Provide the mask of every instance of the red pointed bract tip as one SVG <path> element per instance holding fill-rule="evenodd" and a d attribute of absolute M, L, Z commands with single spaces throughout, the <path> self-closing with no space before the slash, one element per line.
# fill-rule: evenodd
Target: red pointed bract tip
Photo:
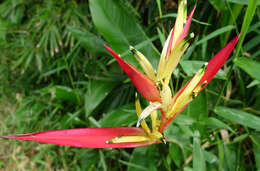
<path fill-rule="evenodd" d="M 148 142 L 138 142 L 132 143 L 134 142 L 124 143 L 106 143 L 111 139 L 122 136 L 146 135 L 144 131 L 140 128 L 132 127 L 109 127 L 105 128 L 84 128 L 72 129 L 58 130 L 54 130 L 39 132 L 24 134 L 13 135 L 5 136 L 0 136 L 3 138 L 15 139 L 33 141 L 52 144 L 77 147 L 88 148 L 129 148 L 145 146 L 150 145 L 154 143 L 159 143 L 154 141 Z"/>
<path fill-rule="evenodd" d="M 156 85 L 146 76 L 133 66 L 124 61 L 123 59 L 110 48 L 108 46 L 104 45 L 105 47 L 116 60 L 124 71 L 125 71 L 128 76 L 131 80 L 132 82 L 143 97 L 152 102 L 161 102 L 160 94 L 158 90 Z"/>
<path fill-rule="evenodd" d="M 199 85 L 205 82 L 205 85 L 201 88 L 204 88 L 211 80 L 216 74 L 220 68 L 224 65 L 225 61 L 227 60 L 234 48 L 240 36 L 240 34 L 234 38 L 212 58 L 208 63 L 205 73 L 198 84 Z"/>
<path fill-rule="evenodd" d="M 203 88 L 207 87 L 206 86 L 216 74 L 220 68 L 224 65 L 225 61 L 227 60 L 234 48 L 240 36 L 240 34 L 234 38 L 223 48 L 209 61 L 206 69 L 204 74 L 201 79 L 197 85 L 198 86 L 202 84 L 204 84 L 202 88 L 198 91 L 200 92 Z M 192 77 L 175 95 L 172 100 L 173 100 L 173 104 L 175 102 L 178 97 L 182 94 L 185 89 L 190 83 L 192 79 Z M 188 104 L 186 104 L 178 113 L 174 115 L 174 117 L 169 120 L 164 124 L 163 123 L 159 131 L 163 131 L 172 120 L 181 112 L 183 111 Z"/>
<path fill-rule="evenodd" d="M 222 49 L 209 61 L 205 72 L 198 84 L 199 85 L 205 83 L 201 89 L 200 91 L 207 85 L 216 74 L 218 71 L 223 65 L 230 55 L 234 48 L 240 36 L 240 34 L 234 38 Z M 173 98 L 173 103 L 177 99 L 189 84 L 192 79 L 192 77 L 175 95 Z"/>
<path fill-rule="evenodd" d="M 177 44 L 183 40 L 185 37 L 186 39 L 186 37 L 188 33 L 191 22 L 194 12 L 196 8 L 196 4 L 190 13 L 186 21 L 186 23 L 183 29 L 183 31 L 180 37 L 179 38 L 178 42 L 177 43 Z"/>

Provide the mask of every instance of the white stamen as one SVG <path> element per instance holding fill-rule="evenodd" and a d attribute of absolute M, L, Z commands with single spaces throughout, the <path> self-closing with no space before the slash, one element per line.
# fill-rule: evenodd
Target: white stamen
<path fill-rule="evenodd" d="M 139 127 L 141 122 L 147 117 L 151 114 L 152 111 L 156 110 L 161 107 L 162 104 L 158 102 L 153 102 L 155 103 L 151 103 L 148 107 L 145 108 L 139 117 L 136 127 Z"/>

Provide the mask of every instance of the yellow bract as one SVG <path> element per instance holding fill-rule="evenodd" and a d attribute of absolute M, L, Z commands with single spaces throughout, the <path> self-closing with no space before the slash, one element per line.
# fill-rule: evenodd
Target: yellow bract
<path fill-rule="evenodd" d="M 164 110 L 162 111 L 167 111 L 172 104 L 172 95 L 171 90 L 169 86 L 169 85 L 164 82 L 162 82 L 162 91 L 161 89 L 160 94 L 162 101 L 162 107 L 160 107 Z"/>
<path fill-rule="evenodd" d="M 121 137 L 116 137 L 106 142 L 107 143 L 123 143 L 136 142 L 140 142 L 151 141 L 150 137 L 144 136 L 119 136 Z"/>
<path fill-rule="evenodd" d="M 164 137 L 163 136 L 159 131 L 160 122 L 161 122 L 157 117 L 157 113 L 156 109 L 153 109 L 158 107 L 155 107 L 161 104 L 159 103 L 151 103 L 152 105 L 149 105 L 153 108 L 151 112 L 149 112 L 151 117 L 152 125 L 152 132 L 149 127 L 145 121 L 146 120 L 142 120 L 141 122 L 141 126 L 147 134 L 148 137 L 152 140 L 159 140 Z M 140 103 L 140 102 L 136 97 L 136 109 L 138 117 L 140 118 L 140 115 L 146 110 L 142 111 Z M 153 104 L 155 105 L 154 107 Z M 149 108 L 148 110 L 150 110 Z"/>
<path fill-rule="evenodd" d="M 169 58 L 165 67 L 162 77 L 162 81 L 166 82 L 165 83 L 165 84 L 169 84 L 169 81 L 171 77 L 172 73 L 178 64 L 180 60 L 181 57 L 186 50 L 189 45 L 188 43 L 185 43 L 185 41 L 181 41 L 177 46 L 172 52 L 169 56 Z"/>
<path fill-rule="evenodd" d="M 173 30 L 172 28 L 167 39 L 164 45 L 160 58 L 160 60 L 158 68 L 157 80 L 161 80 L 163 76 L 163 74 L 167 60 L 166 62 L 166 56 L 169 44 Z"/>
<path fill-rule="evenodd" d="M 192 79 L 185 89 L 184 90 L 176 100 L 175 99 L 174 105 L 173 105 L 171 110 L 166 113 L 167 118 L 171 118 L 172 117 L 177 113 L 186 105 L 190 102 L 191 102 L 194 97 L 200 88 L 201 87 L 197 87 L 197 85 L 201 79 L 205 72 L 205 69 L 200 69 Z"/>
<path fill-rule="evenodd" d="M 133 48 L 135 47 L 130 46 L 130 50 L 134 55 L 137 60 L 141 66 L 146 75 L 155 83 L 156 81 L 156 73 L 154 69 L 151 64 L 143 54 L 135 49 Z"/>
<path fill-rule="evenodd" d="M 138 117 L 141 115 L 142 111 L 142 110 L 139 99 L 136 97 L 136 103 L 135 101 L 136 109 Z M 148 126 L 145 120 L 144 119 L 141 123 L 141 125 L 144 130 L 148 135 L 149 133 L 150 135 L 151 131 Z"/>
<path fill-rule="evenodd" d="M 186 7 L 187 2 L 182 0 L 179 0 L 179 4 L 178 11 L 175 24 L 173 29 L 171 31 L 164 45 L 164 47 L 162 51 L 159 64 L 158 69 L 157 81 L 162 82 L 169 83 L 170 77 L 173 71 L 177 65 L 181 57 L 188 46 L 184 41 L 179 43 L 177 42 L 181 35 L 183 31 L 184 25 L 186 21 L 187 14 Z M 169 53 L 166 52 L 170 49 Z M 172 42 L 171 40 L 172 37 Z"/>
<path fill-rule="evenodd" d="M 175 24 L 174 29 L 174 35 L 172 44 L 172 48 L 171 48 L 172 50 L 175 46 L 177 41 L 181 34 L 183 30 L 184 25 L 186 21 L 187 13 L 186 8 L 187 2 L 186 0 L 182 1 L 184 0 L 179 0 L 178 2 L 179 6 L 178 7 L 178 11 Z"/>

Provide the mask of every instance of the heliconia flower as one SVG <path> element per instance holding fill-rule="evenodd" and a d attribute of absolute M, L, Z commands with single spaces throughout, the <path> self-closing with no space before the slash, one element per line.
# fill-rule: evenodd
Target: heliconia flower
<path fill-rule="evenodd" d="M 145 146 L 150 145 L 156 143 L 160 143 L 160 141 L 153 139 L 147 135 L 145 131 L 141 128 L 131 127 L 108 127 L 104 128 L 81 128 L 75 129 L 55 130 L 39 132 L 24 134 L 11 135 L 7 136 L 2 136 L 2 138 L 14 139 L 34 141 L 44 143 L 55 144 L 60 145 L 77 147 L 94 148 L 129 148 Z"/>
<path fill-rule="evenodd" d="M 176 22 L 167 39 L 163 48 L 161 55 L 157 74 L 152 66 L 142 53 L 132 47 L 129 48 L 139 63 L 144 72 L 143 73 L 133 66 L 125 61 L 109 47 L 105 45 L 105 47 L 116 60 L 135 86 L 142 96 L 151 103 L 143 110 L 137 97 L 136 100 L 136 109 L 138 117 L 137 126 L 141 125 L 141 128 L 131 127 L 83 128 L 78 129 L 56 130 L 5 136 L 0 137 L 5 138 L 27 140 L 39 142 L 77 147 L 98 148 L 126 148 L 139 147 L 164 142 L 163 132 L 168 125 L 198 94 L 211 80 L 229 57 L 235 46 L 240 36 L 240 34 L 233 39 L 223 48 L 206 64 L 173 96 L 169 85 L 169 81 L 173 71 L 176 67 L 189 44 L 187 36 L 191 21 L 196 7 L 195 6 L 186 20 L 186 0 L 180 0 Z M 151 129 L 144 119 L 149 116 L 151 117 Z M 161 113 L 161 117 L 158 117 L 158 110 Z M 195 36 L 191 33 L 190 37 Z"/>

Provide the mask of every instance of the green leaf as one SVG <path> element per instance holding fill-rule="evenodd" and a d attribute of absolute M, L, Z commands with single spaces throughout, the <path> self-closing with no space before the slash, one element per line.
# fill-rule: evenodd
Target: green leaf
<path fill-rule="evenodd" d="M 222 129 L 226 129 L 234 133 L 236 132 L 229 126 L 223 122 L 219 120 L 218 119 L 213 117 L 208 117 L 210 118 L 205 118 L 202 122 L 206 125 L 210 127 Z"/>
<path fill-rule="evenodd" d="M 217 163 L 218 163 L 218 159 L 216 155 L 214 153 L 203 150 L 202 149 L 203 153 L 203 154 L 205 158 L 205 159 L 208 163 L 212 165 L 212 164 Z"/>
<path fill-rule="evenodd" d="M 124 126 L 128 126 L 136 122 L 138 118 L 136 113 L 135 106 L 134 104 L 127 104 L 107 114 L 104 114 L 104 118 L 103 116 L 101 120 L 100 121 L 100 125 L 101 123 L 102 127 L 109 127 Z"/>
<path fill-rule="evenodd" d="M 224 144 L 224 154 L 225 158 L 224 162 L 225 162 L 227 166 L 230 171 L 235 170 L 236 170 L 236 153 L 235 151 L 236 147 L 231 145 L 228 145 Z"/>
<path fill-rule="evenodd" d="M 173 121 L 173 123 L 175 123 L 179 125 L 191 125 L 197 121 L 193 118 L 193 117 L 181 114 L 179 116 L 178 114 L 178 118 L 177 116 Z"/>
<path fill-rule="evenodd" d="M 169 153 L 171 158 L 178 167 L 181 168 L 181 164 L 183 163 L 183 155 L 181 147 L 177 144 L 175 143 L 170 143 L 169 149 Z"/>
<path fill-rule="evenodd" d="M 104 171 L 107 171 L 107 165 L 105 161 L 105 157 L 102 151 L 103 150 L 99 150 L 100 162 Z"/>
<path fill-rule="evenodd" d="M 196 171 L 205 171 L 206 169 L 206 165 L 204 156 L 203 152 L 201 148 L 200 135 L 198 131 L 195 131 L 193 141 L 193 170 Z"/>
<path fill-rule="evenodd" d="M 164 132 L 165 138 L 166 136 L 169 140 L 169 142 L 172 142 L 179 145 L 181 148 L 181 146 L 190 145 L 190 139 L 193 135 L 193 133 L 190 129 L 189 131 L 189 127 L 183 126 L 183 125 L 179 127 L 174 124 L 171 123 L 165 130 Z"/>
<path fill-rule="evenodd" d="M 224 107 L 216 107 L 215 112 L 215 113 L 228 120 L 234 123 L 237 123 L 248 127 L 253 129 L 260 130 L 259 124 L 260 122 L 260 117 L 258 117 L 250 113 L 235 109 Z"/>
<path fill-rule="evenodd" d="M 256 61 L 254 61 L 254 60 L 247 57 L 239 57 L 234 60 L 234 63 L 237 65 L 252 77 L 260 81 L 260 63 Z"/>
<path fill-rule="evenodd" d="M 219 163 L 218 170 L 223 170 L 224 158 L 224 151 L 223 142 L 218 138 L 220 137 L 216 136 L 217 138 L 217 143 L 218 151 L 218 155 Z"/>
<path fill-rule="evenodd" d="M 260 81 L 258 80 L 254 80 L 249 84 L 248 84 L 246 88 L 250 88 L 260 84 Z"/>
<path fill-rule="evenodd" d="M 208 107 L 207 100 L 206 96 L 205 91 L 202 91 L 186 108 L 182 113 L 186 114 L 192 118 L 193 118 L 197 121 L 201 120 L 202 119 L 207 117 L 208 115 Z"/>
<path fill-rule="evenodd" d="M 123 164 L 127 166 L 129 167 L 127 168 L 134 168 L 132 170 L 148 171 L 149 169 L 146 168 L 141 165 L 133 164 L 135 163 L 127 162 L 122 160 L 118 160 L 118 162 Z"/>
<path fill-rule="evenodd" d="M 216 10 L 220 11 L 224 10 L 226 6 L 224 1 L 222 0 L 209 0 L 209 1 Z"/>
<path fill-rule="evenodd" d="M 196 41 L 196 45 L 202 44 L 203 43 L 213 38 L 226 32 L 234 29 L 236 27 L 233 25 L 229 25 L 224 27 L 223 27 L 219 29 L 218 29 L 215 31 L 202 38 L 202 39 L 197 42 Z"/>
<path fill-rule="evenodd" d="M 244 17 L 242 26 L 241 31 L 241 35 L 238 42 L 236 46 L 237 47 L 235 53 L 234 58 L 237 58 L 241 48 L 249 27 L 254 16 L 258 1 L 259 0 L 250 0 Z"/>
<path fill-rule="evenodd" d="M 227 1 L 229 2 L 243 5 L 247 5 L 250 3 L 248 2 L 253 0 L 229 0 Z M 257 4 L 258 5 L 260 5 L 260 3 L 258 0 Z M 257 1 L 257 0 L 256 0 L 256 1 Z"/>
<path fill-rule="evenodd" d="M 148 147 L 136 148 L 134 149 L 131 156 L 129 163 L 131 163 L 128 168 L 127 170 L 130 171 L 136 171 L 151 170 L 155 168 L 156 170 L 156 164 L 160 158 L 158 148 L 157 150 L 155 146 L 146 146 Z M 137 166 L 139 167 L 135 167 L 135 165 Z"/>
<path fill-rule="evenodd" d="M 117 1 L 105 0 L 90 0 L 89 5 L 91 13 L 92 18 L 95 25 L 99 31 L 104 37 L 116 52 L 121 54 L 128 50 L 130 45 L 136 45 L 149 40 L 140 25 L 136 22 L 134 17 L 130 14 L 128 9 L 127 9 Z M 140 49 L 139 50 L 149 59 L 153 66 L 157 66 L 158 61 L 159 57 L 159 53 L 150 41 L 148 41 L 147 45 Z M 131 58 L 127 58 L 126 60 L 132 63 L 137 64 L 137 63 L 131 55 Z"/>
<path fill-rule="evenodd" d="M 259 171 L 260 169 L 260 137 L 259 133 L 254 132 L 251 137 L 253 144 L 253 148 L 255 159 L 256 167 Z"/>
<path fill-rule="evenodd" d="M 247 132 L 246 134 L 243 134 L 234 138 L 235 139 L 231 142 L 232 144 L 235 143 L 240 142 L 247 138 L 248 136 Z M 229 144 L 230 144 L 230 143 L 229 142 Z"/>
<path fill-rule="evenodd" d="M 79 95 L 77 91 L 72 89 L 68 87 L 57 85 L 53 85 L 55 86 L 50 86 L 43 88 L 39 90 L 43 95 L 46 94 L 51 94 L 52 98 L 59 100 L 71 102 L 70 103 L 76 104 L 80 101 L 77 101 L 81 99 L 79 99 Z"/>
<path fill-rule="evenodd" d="M 90 82 L 89 81 L 89 85 L 87 93 L 85 96 L 85 115 L 87 116 L 99 105 L 117 84 L 116 82 L 107 81 L 101 80 L 103 81 L 94 80 Z"/>
<path fill-rule="evenodd" d="M 87 31 L 84 31 L 84 32 L 78 29 L 72 27 L 68 27 L 68 28 L 71 32 L 74 37 L 79 41 L 81 45 L 85 48 L 91 53 L 97 55 L 108 54 L 104 47 L 105 41 L 99 38 L 95 35 Z"/>
<path fill-rule="evenodd" d="M 243 50 L 246 52 L 247 52 L 254 48 L 260 44 L 260 35 L 256 36 L 255 36 L 243 46 Z"/>
<path fill-rule="evenodd" d="M 54 86 L 51 90 L 51 92 L 54 97 L 55 98 L 61 100 L 65 100 L 75 104 L 78 102 L 77 99 L 78 94 L 75 92 L 77 91 L 75 91 L 70 88 L 62 86 Z"/>

